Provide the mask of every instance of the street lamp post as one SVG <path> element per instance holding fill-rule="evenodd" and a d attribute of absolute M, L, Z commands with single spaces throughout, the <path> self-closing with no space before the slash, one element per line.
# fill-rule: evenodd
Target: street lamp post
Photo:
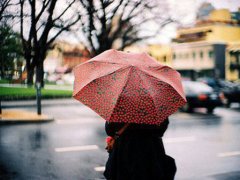
<path fill-rule="evenodd" d="M 36 92 L 37 106 L 37 111 L 38 115 L 41 115 L 41 84 L 42 83 L 38 82 L 36 84 Z"/>

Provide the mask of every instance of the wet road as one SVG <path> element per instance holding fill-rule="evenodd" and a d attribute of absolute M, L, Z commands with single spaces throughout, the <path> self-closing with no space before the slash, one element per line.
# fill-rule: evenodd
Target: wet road
<path fill-rule="evenodd" d="M 104 149 L 105 143 L 104 120 L 88 108 L 73 100 L 61 100 L 57 101 L 43 101 L 43 113 L 54 117 L 56 121 L 48 123 L 0 125 L 0 179 L 41 179 L 85 180 L 104 179 L 102 173 L 108 155 Z M 240 107 L 236 107 L 231 109 L 221 108 L 217 108 L 212 115 L 206 115 L 202 109 L 194 114 L 189 114 L 178 112 L 170 117 L 170 125 L 164 137 L 164 142 L 167 154 L 175 158 L 178 170 L 176 176 L 176 180 L 187 179 L 204 179 L 235 180 L 240 179 L 240 144 L 239 139 L 240 131 Z M 28 104 L 23 107 L 20 102 L 16 107 L 35 112 L 35 108 Z M 9 108 L 14 106 L 10 104 Z"/>

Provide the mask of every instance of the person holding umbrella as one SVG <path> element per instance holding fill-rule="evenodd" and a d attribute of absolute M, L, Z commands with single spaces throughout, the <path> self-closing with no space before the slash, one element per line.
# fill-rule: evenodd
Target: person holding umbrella
<path fill-rule="evenodd" d="M 105 178 L 109 180 L 173 180 L 176 172 L 176 166 L 173 158 L 165 154 L 164 145 L 163 147 L 162 137 L 168 126 L 168 120 L 165 120 L 160 126 L 154 125 L 150 125 L 130 124 L 127 128 L 115 141 L 113 149 L 109 152 L 109 156 L 104 174 Z M 106 122 L 106 131 L 108 135 L 114 137 L 116 132 L 117 132 L 125 125 L 118 123 L 110 123 Z"/>
<path fill-rule="evenodd" d="M 146 53 L 129 53 L 113 50 L 108 50 L 84 63 L 77 66 L 74 70 L 75 79 L 73 97 L 92 109 L 106 120 L 105 128 L 106 132 L 109 136 L 107 149 L 109 153 L 109 157 L 106 164 L 106 168 L 104 174 L 107 180 L 169 180 L 174 179 L 176 168 L 174 159 L 166 155 L 161 137 L 162 137 L 168 126 L 169 122 L 168 117 L 175 112 L 186 103 L 186 98 L 182 87 L 180 74 L 175 70 L 169 67 L 160 64 Z"/>

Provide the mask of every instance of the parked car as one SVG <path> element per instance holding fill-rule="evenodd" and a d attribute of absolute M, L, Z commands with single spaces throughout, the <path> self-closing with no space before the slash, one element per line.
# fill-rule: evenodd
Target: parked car
<path fill-rule="evenodd" d="M 230 107 L 231 105 L 231 103 L 240 103 L 240 84 L 237 84 L 231 87 L 227 88 L 226 88 L 222 90 L 223 93 L 225 98 L 224 103 L 227 107 Z"/>
<path fill-rule="evenodd" d="M 205 83 L 210 86 L 217 92 L 222 92 L 224 96 L 224 104 L 228 107 L 230 107 L 231 103 L 235 102 L 240 103 L 240 83 L 234 83 L 224 80 L 212 78 L 201 78 L 197 80 Z"/>
<path fill-rule="evenodd" d="M 228 88 L 234 86 L 234 82 L 233 84 L 232 82 L 220 79 L 213 78 L 209 77 L 204 77 L 206 78 L 198 78 L 197 80 L 198 82 L 202 82 L 208 85 L 214 89 L 216 91 L 220 91 L 224 89 L 224 88 Z"/>
<path fill-rule="evenodd" d="M 207 108 L 207 112 L 209 113 L 213 113 L 214 108 L 220 106 L 222 106 L 222 103 L 223 95 L 216 92 L 209 86 L 201 82 L 191 81 L 183 81 L 183 87 L 186 95 L 187 101 L 186 105 L 182 107 L 182 110 L 187 112 L 191 112 L 195 109 L 194 108 L 202 107 Z"/>

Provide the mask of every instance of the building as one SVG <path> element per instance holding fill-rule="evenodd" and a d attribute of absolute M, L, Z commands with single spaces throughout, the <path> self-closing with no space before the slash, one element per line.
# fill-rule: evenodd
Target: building
<path fill-rule="evenodd" d="M 52 73 L 59 69 L 63 69 L 70 70 L 70 71 L 77 65 L 81 63 L 90 59 L 90 53 L 87 49 L 87 48 L 80 44 L 73 44 L 63 41 L 58 41 L 53 45 L 53 49 L 50 50 L 44 62 L 45 73 L 46 72 Z"/>
<path fill-rule="evenodd" d="M 136 44 L 138 45 L 132 45 L 125 48 L 124 49 L 125 52 L 140 53 L 147 53 L 154 58 L 160 63 L 164 65 L 172 66 L 172 50 L 170 46 L 168 45 L 152 44 L 146 45 L 140 44 Z"/>
<path fill-rule="evenodd" d="M 227 60 L 225 65 L 226 69 L 226 79 L 233 80 L 231 81 L 239 80 L 240 78 L 240 42 L 236 43 L 232 43 L 227 46 L 226 51 L 226 58 Z"/>
<path fill-rule="evenodd" d="M 69 67 L 67 68 L 72 69 L 77 65 L 90 59 L 90 52 L 85 48 L 79 49 L 81 48 L 76 47 L 73 49 L 68 51 L 64 51 L 62 57 L 63 55 L 63 59 L 62 63 L 63 65 Z"/>
<path fill-rule="evenodd" d="M 170 66 L 172 66 L 172 50 L 170 46 L 168 45 L 164 45 L 152 44 L 147 47 L 147 50 L 148 54 L 152 56 L 153 57 L 162 64 Z"/>
<path fill-rule="evenodd" d="M 225 50 L 226 46 L 225 43 L 219 42 L 196 42 L 192 43 L 188 43 L 174 44 L 172 46 L 173 58 L 172 62 L 172 66 L 176 69 L 181 73 L 183 77 L 186 77 L 192 79 L 196 79 L 196 78 L 205 76 L 210 77 L 214 77 L 225 78 L 224 68 L 225 60 Z"/>
<path fill-rule="evenodd" d="M 185 28 L 180 28 L 177 33 L 177 37 L 173 39 L 172 50 L 173 55 L 172 66 L 181 72 L 183 76 L 193 79 L 200 77 L 212 77 L 225 79 L 233 81 L 240 79 L 240 62 L 239 58 L 240 54 L 240 11 L 231 13 L 226 9 L 222 9 L 218 10 L 212 10 L 207 18 L 204 18 L 196 21 L 195 27 Z"/>

